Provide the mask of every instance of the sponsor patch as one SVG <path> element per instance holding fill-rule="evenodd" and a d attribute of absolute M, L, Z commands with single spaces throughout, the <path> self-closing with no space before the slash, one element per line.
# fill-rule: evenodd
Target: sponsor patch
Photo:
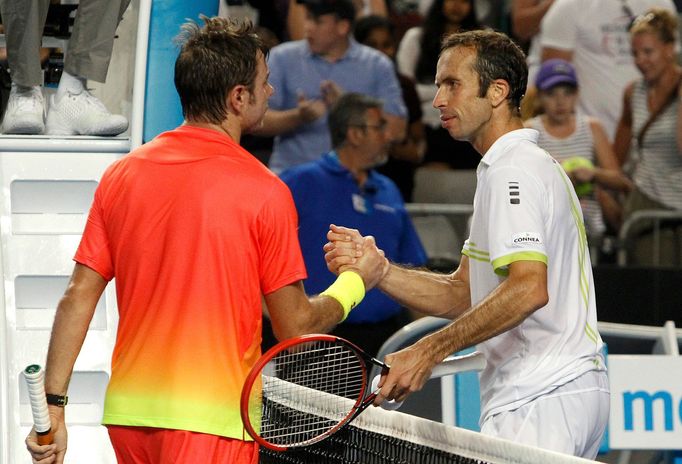
<path fill-rule="evenodd" d="M 512 246 L 538 245 L 542 245 L 540 234 L 533 232 L 525 232 L 521 233 L 512 235 Z"/>

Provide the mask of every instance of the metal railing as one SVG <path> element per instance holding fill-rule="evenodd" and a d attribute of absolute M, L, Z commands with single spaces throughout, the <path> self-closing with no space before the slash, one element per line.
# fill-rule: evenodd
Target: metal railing
<path fill-rule="evenodd" d="M 653 242 L 652 247 L 653 265 L 656 266 L 660 264 L 661 252 L 661 221 L 674 221 L 678 226 L 682 226 L 682 211 L 656 210 L 640 210 L 633 213 L 624 223 L 621 227 L 618 237 L 618 248 L 617 261 L 619 266 L 626 266 L 628 263 L 628 254 L 631 244 L 635 237 L 631 236 L 642 223 L 653 223 Z"/>

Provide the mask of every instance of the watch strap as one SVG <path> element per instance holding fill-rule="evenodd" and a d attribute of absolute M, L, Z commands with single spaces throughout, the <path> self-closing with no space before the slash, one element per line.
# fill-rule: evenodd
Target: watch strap
<path fill-rule="evenodd" d="M 66 406 L 68 403 L 68 396 L 51 394 L 47 393 L 46 396 L 47 404 L 55 406 L 62 407 Z"/>

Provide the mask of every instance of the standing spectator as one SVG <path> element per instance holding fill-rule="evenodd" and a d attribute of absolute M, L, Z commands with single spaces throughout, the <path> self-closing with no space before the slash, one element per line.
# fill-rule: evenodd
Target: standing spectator
<path fill-rule="evenodd" d="M 112 164 L 100 180 L 76 257 L 72 278 L 57 308 L 47 358 L 45 384 L 55 444 L 38 446 L 34 429 L 25 440 L 35 462 L 63 462 L 67 441 L 64 408 L 69 380 L 98 301 L 109 280 L 116 279 L 119 320 L 103 417 L 119 464 L 148 463 L 257 464 L 259 447 L 245 439 L 239 404 L 241 388 L 248 373 L 260 354 L 262 301 L 266 302 L 276 335 L 281 338 L 332 329 L 364 295 L 362 275 L 351 271 L 336 281 L 322 296 L 307 298 L 301 280 L 307 277 L 296 234 L 297 213 L 288 188 L 270 171 L 238 145 L 242 134 L 260 125 L 273 90 L 267 80 L 266 47 L 250 25 L 219 18 L 206 18 L 203 28 L 194 23 L 184 25 L 183 45 L 175 65 L 175 81 L 186 120 L 182 126 L 164 133 Z M 384 259 L 376 259 L 375 265 L 384 268 Z"/>
<path fill-rule="evenodd" d="M 475 4 L 473 0 L 434 0 L 427 14 L 422 26 L 411 28 L 405 34 L 399 45 L 397 56 L 398 71 L 415 80 L 423 111 L 427 145 L 424 162 L 428 166 L 447 169 L 451 167 L 464 168 L 475 168 L 480 160 L 480 156 L 468 142 L 453 140 L 441 126 L 439 113 L 432 104 L 438 88 L 434 85 L 437 60 L 440 52 L 440 43 L 443 36 L 454 32 L 478 29 L 479 25 L 476 19 Z"/>
<path fill-rule="evenodd" d="M 682 96 L 682 69 L 675 61 L 677 38 L 677 18 L 671 10 L 653 8 L 635 20 L 630 32 L 634 59 L 641 76 L 627 87 L 624 93 L 623 113 L 619 124 L 615 143 L 617 156 L 621 162 L 629 162 L 635 187 L 626 201 L 624 215 L 626 219 L 639 210 L 673 210 L 682 211 L 682 131 L 682 105 L 678 102 Z M 667 227 L 662 233 L 659 254 L 660 264 L 682 265 L 682 227 Z M 652 225 L 639 223 L 640 227 L 632 231 L 634 236 L 641 235 L 635 240 L 633 262 L 640 264 L 650 264 L 654 263 Z"/>
<path fill-rule="evenodd" d="M 528 47 L 527 57 L 528 69 L 528 89 L 522 103 L 522 118 L 527 119 L 538 114 L 538 106 L 536 96 L 536 90 L 534 86 L 536 75 L 541 63 L 541 20 L 555 0 L 512 0 L 511 7 L 511 23 L 513 36 Z"/>
<path fill-rule="evenodd" d="M 387 161 L 388 140 L 386 132 L 386 121 L 380 101 L 360 94 L 348 93 L 343 95 L 331 110 L 328 119 L 333 149 L 318 160 L 295 167 L 282 173 L 280 178 L 290 187 L 299 216 L 299 238 L 308 275 L 305 285 L 307 292 L 320 293 L 334 281 L 334 275 L 327 271 L 322 248 L 326 241 L 326 233 L 331 223 L 342 223 L 362 230 L 381 242 L 387 257 L 405 265 L 420 266 L 426 262 L 426 256 L 397 188 L 392 181 L 374 169 Z M 371 354 L 376 355 L 384 341 L 410 321 L 409 313 L 398 304 L 379 291 L 369 291 L 363 301 L 333 333 L 354 342 Z"/>
<path fill-rule="evenodd" d="M 552 59 L 543 63 L 537 75 L 535 85 L 538 90 L 538 98 L 542 115 L 526 121 L 525 125 L 539 131 L 538 146 L 548 151 L 551 156 L 561 163 L 573 183 L 579 198 L 583 213 L 588 238 L 596 242 L 606 233 L 606 227 L 601 206 L 598 201 L 596 189 L 610 189 L 627 192 L 631 184 L 622 173 L 602 125 L 594 118 L 574 111 L 579 92 L 576 74 L 571 64 L 561 59 Z"/>
<path fill-rule="evenodd" d="M 600 120 L 604 126 L 610 141 L 613 142 L 616 128 L 622 109 L 622 94 L 627 84 L 638 76 L 631 51 L 628 28 L 635 16 L 654 6 L 660 6 L 674 12 L 674 5 L 671 0 L 555 0 L 542 21 L 542 60 L 560 58 L 570 62 L 574 65 L 581 88 L 578 104 L 579 110 Z"/>
<path fill-rule="evenodd" d="M 408 114 L 408 124 L 405 138 L 390 145 L 389 158 L 386 164 L 378 168 L 378 171 L 387 176 L 396 183 L 402 194 L 404 201 L 408 202 L 412 201 L 412 193 L 414 185 L 414 174 L 419 163 L 423 160 L 425 147 L 424 126 L 422 120 L 422 110 L 414 81 L 407 76 L 397 73 Z M 355 40 L 380 51 L 395 62 L 396 44 L 393 34 L 393 28 L 389 20 L 380 16 L 366 16 L 357 21 L 354 31 Z"/>
<path fill-rule="evenodd" d="M 391 61 L 383 54 L 369 47 L 357 43 L 351 36 L 356 12 L 350 0 L 310 0 L 305 5 L 308 11 L 305 24 L 306 40 L 287 42 L 273 48 L 269 54 L 270 79 L 276 91 L 270 101 L 270 108 L 266 114 L 260 135 L 276 135 L 269 165 L 277 174 L 287 168 L 313 160 L 332 148 L 326 124 L 326 111 L 344 91 L 360 92 L 380 99 L 384 102 L 387 117 L 390 140 L 402 140 L 405 134 L 406 120 L 406 111 L 399 84 Z"/>
<path fill-rule="evenodd" d="M 87 90 L 87 79 L 105 82 L 112 51 L 115 31 L 131 0 L 82 0 L 79 4 L 62 73 L 56 94 L 51 97 L 48 109 L 42 94 L 42 84 L 43 78 L 40 61 L 40 51 L 43 32 L 50 0 L 0 0 L 0 12 L 5 30 L 8 59 L 12 82 L 11 90 L 1 129 L 2 133 L 17 134 L 85 135 L 113 136 L 124 132 L 129 124 L 124 116 L 111 114 L 101 102 Z"/>

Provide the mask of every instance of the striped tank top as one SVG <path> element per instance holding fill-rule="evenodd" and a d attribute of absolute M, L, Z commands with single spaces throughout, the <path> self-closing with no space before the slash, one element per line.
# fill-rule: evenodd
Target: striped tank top
<path fill-rule="evenodd" d="M 558 138 L 548 133 L 542 121 L 540 116 L 534 117 L 527 122 L 529 126 L 539 131 L 538 145 L 545 150 L 560 163 L 566 159 L 578 156 L 586 158 L 596 165 L 593 137 L 587 117 L 577 112 L 575 119 L 576 128 L 572 134 L 564 138 Z M 580 197 L 580 200 L 587 234 L 591 237 L 598 237 L 604 234 L 606 228 L 601 208 L 593 193 L 587 196 Z"/>
<path fill-rule="evenodd" d="M 638 189 L 647 196 L 672 209 L 682 210 L 682 156 L 679 151 L 676 139 L 676 126 L 678 106 L 678 98 L 666 107 L 649 127 L 644 135 L 642 147 L 638 150 L 637 137 L 650 115 L 647 104 L 646 85 L 642 79 L 635 83 L 632 98 L 632 134 L 631 149 L 633 153 L 638 155 L 638 161 L 634 168 L 633 179 Z"/>

